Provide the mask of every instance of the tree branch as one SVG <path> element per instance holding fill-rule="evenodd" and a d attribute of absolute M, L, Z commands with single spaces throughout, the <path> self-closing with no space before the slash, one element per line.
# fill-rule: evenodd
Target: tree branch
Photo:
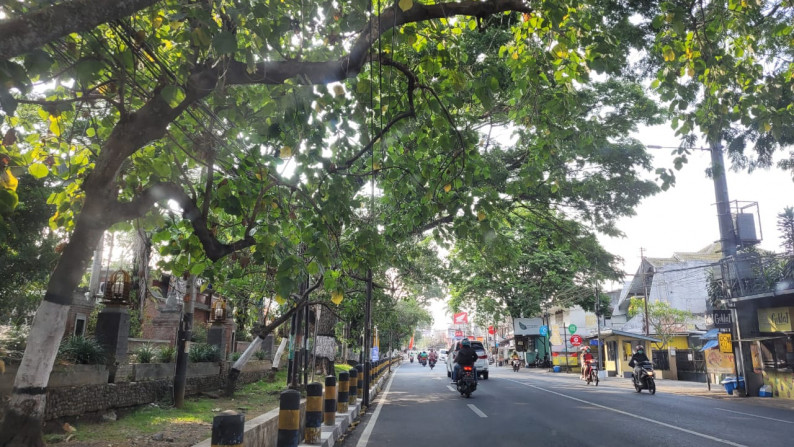
<path fill-rule="evenodd" d="M 36 49 L 54 40 L 72 33 L 88 31 L 103 23 L 123 18 L 158 2 L 160 0 L 72 0 L 30 12 L 19 17 L 0 23 L 0 60 L 8 59 Z"/>
<path fill-rule="evenodd" d="M 314 62 L 297 60 L 275 61 L 268 61 L 257 64 L 255 71 L 249 73 L 245 62 L 232 61 L 223 69 L 227 85 L 238 84 L 280 84 L 289 79 L 296 78 L 300 83 L 311 84 L 325 84 L 339 81 L 356 76 L 369 58 L 370 49 L 380 36 L 390 30 L 406 24 L 462 15 L 467 16 L 484 17 L 507 11 L 530 13 L 534 10 L 522 0 L 494 0 L 486 2 L 472 1 L 426 5 L 416 2 L 407 11 L 403 11 L 396 3 L 382 12 L 376 23 L 363 29 L 357 40 L 353 44 L 349 53 L 334 61 Z"/>

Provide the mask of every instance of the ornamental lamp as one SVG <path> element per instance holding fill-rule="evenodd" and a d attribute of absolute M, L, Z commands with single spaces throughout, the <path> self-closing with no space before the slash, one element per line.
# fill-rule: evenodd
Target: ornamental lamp
<path fill-rule="evenodd" d="M 131 286 L 131 277 L 125 270 L 116 270 L 110 277 L 104 291 L 104 299 L 106 303 L 119 304 L 127 304 L 129 301 Z"/>

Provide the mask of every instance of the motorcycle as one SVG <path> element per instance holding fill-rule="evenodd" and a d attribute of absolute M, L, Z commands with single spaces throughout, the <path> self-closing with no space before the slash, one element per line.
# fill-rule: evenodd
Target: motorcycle
<path fill-rule="evenodd" d="M 419 362 L 422 366 L 426 366 L 427 362 L 427 359 L 423 357 L 421 357 L 419 358 Z"/>
<path fill-rule="evenodd" d="M 513 371 L 516 372 L 518 372 L 520 368 L 521 364 L 521 361 L 518 359 L 513 359 L 512 362 Z"/>
<path fill-rule="evenodd" d="M 432 370 L 436 364 L 436 360 L 432 359 L 430 359 L 429 362 L 430 369 Z"/>
<path fill-rule="evenodd" d="M 636 392 L 640 393 L 643 389 L 647 389 L 652 395 L 656 393 L 653 364 L 650 362 L 640 362 L 640 372 L 639 377 L 632 373 L 633 381 Z"/>
<path fill-rule="evenodd" d="M 414 356 L 412 355 L 409 356 L 410 363 L 413 363 L 414 361 Z"/>
<path fill-rule="evenodd" d="M 590 370 L 586 375 L 585 379 L 587 384 L 594 383 L 595 386 L 598 386 L 599 381 L 598 374 L 598 365 L 594 362 L 589 362 Z"/>
<path fill-rule="evenodd" d="M 465 395 L 466 399 L 470 397 L 472 392 L 476 390 L 477 385 L 476 380 L 474 373 L 473 366 L 469 365 L 465 365 L 460 368 L 460 376 L 461 377 L 457 378 L 456 385 L 457 391 L 463 396 Z"/>

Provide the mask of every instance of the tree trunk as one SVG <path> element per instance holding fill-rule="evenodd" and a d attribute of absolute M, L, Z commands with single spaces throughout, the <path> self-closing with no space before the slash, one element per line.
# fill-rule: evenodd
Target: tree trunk
<path fill-rule="evenodd" d="M 332 374 L 334 370 L 334 362 L 337 350 L 337 344 L 335 336 L 335 326 L 337 322 L 336 316 L 331 311 L 323 311 L 321 307 L 318 307 L 319 317 L 317 323 L 317 327 L 315 343 L 315 355 L 317 359 L 321 359 L 323 365 L 328 365 L 328 374 Z"/>
<path fill-rule="evenodd" d="M 87 196 L 85 208 L 78 221 L 74 231 L 49 281 L 46 294 L 35 315 L 27 342 L 26 349 L 16 376 L 5 419 L 0 430 L 0 446 L 43 446 L 42 426 L 46 403 L 47 384 L 65 329 L 73 292 L 78 284 L 106 227 L 99 223 L 82 216 L 92 216 L 91 210 L 97 208 L 98 203 L 91 203 Z"/>

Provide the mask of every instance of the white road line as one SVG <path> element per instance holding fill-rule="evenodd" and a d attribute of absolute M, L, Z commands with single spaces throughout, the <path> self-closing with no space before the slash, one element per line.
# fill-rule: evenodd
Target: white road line
<path fill-rule="evenodd" d="M 588 401 L 533 385 L 510 379 L 504 379 L 556 395 L 586 404 L 606 410 L 666 427 L 675 430 L 680 431 L 717 442 L 737 447 L 747 447 L 746 445 L 737 443 L 694 431 L 641 416 Z"/>
<path fill-rule="evenodd" d="M 373 429 L 376 424 L 378 418 L 383 405 L 386 401 L 389 393 L 390 388 L 396 375 L 397 370 L 393 371 L 388 383 L 383 393 L 381 398 L 379 398 L 377 407 L 373 413 L 355 447 L 366 447 Z"/>
<path fill-rule="evenodd" d="M 794 424 L 794 421 L 791 421 L 756 415 L 753 414 L 736 411 L 720 408 L 714 408 L 717 410 L 734 413 L 759 418 L 775 421 L 791 424 Z"/>
<path fill-rule="evenodd" d="M 450 391 L 455 392 L 457 392 L 456 387 L 455 389 L 452 385 L 448 385 L 447 387 Z"/>
<path fill-rule="evenodd" d="M 476 414 L 482 418 L 487 418 L 488 416 L 474 405 L 472 404 L 468 404 L 468 407 Z"/>

